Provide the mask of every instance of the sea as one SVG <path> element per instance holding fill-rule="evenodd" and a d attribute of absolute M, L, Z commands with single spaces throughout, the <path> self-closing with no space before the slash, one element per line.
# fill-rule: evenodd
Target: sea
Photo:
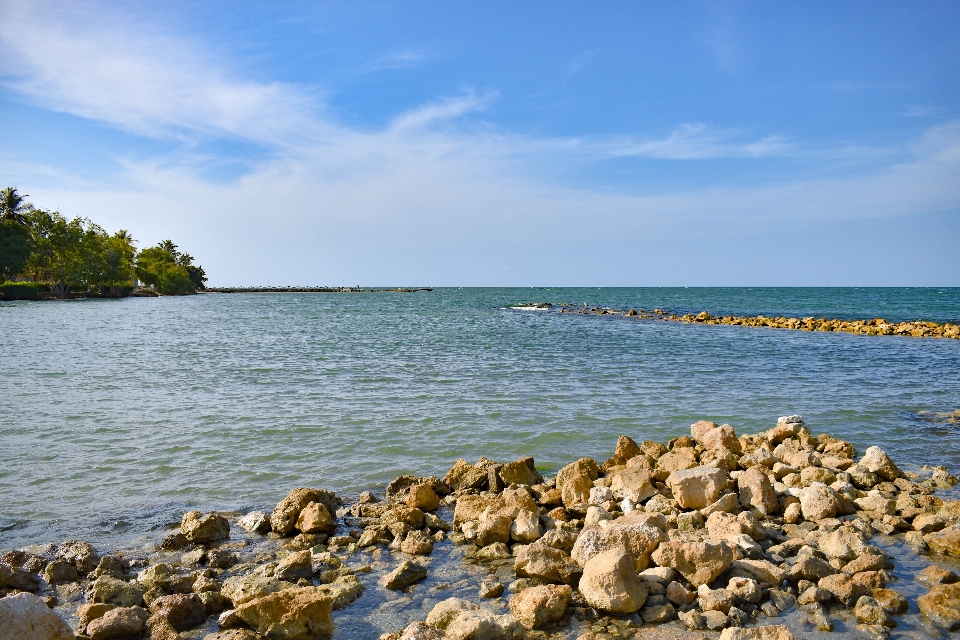
<path fill-rule="evenodd" d="M 514 310 L 509 307 L 528 302 L 709 313 L 960 322 L 960 288 L 445 288 L 409 293 L 259 293 L 95 300 L 0 302 L 0 549 L 79 538 L 108 548 L 162 533 L 188 509 L 241 511 L 272 508 L 290 489 L 300 486 L 328 488 L 350 498 L 367 489 L 379 492 L 398 474 L 443 475 L 458 458 L 509 461 L 528 455 L 547 473 L 581 457 L 609 458 L 619 435 L 662 441 L 688 433 L 691 423 L 702 419 L 731 424 L 739 434 L 772 428 L 779 416 L 800 414 L 814 434 L 824 432 L 853 442 L 860 453 L 877 444 L 906 469 L 938 464 L 959 475 L 960 340 L 856 335 L 678 323 L 631 317 Z"/>

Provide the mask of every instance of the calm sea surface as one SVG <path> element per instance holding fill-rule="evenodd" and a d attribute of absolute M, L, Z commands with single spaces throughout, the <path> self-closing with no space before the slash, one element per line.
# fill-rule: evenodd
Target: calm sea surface
<path fill-rule="evenodd" d="M 779 415 L 801 413 L 812 429 L 852 440 L 860 450 L 877 443 L 905 465 L 943 464 L 960 474 L 960 428 L 935 414 L 960 409 L 960 341 L 796 332 L 723 326 L 695 326 L 625 318 L 505 310 L 510 303 L 547 301 L 692 312 L 960 321 L 960 289 L 440 289 L 412 294 L 215 294 L 177 298 L 0 303 L 0 548 L 79 537 L 104 545 L 121 544 L 179 518 L 185 508 L 224 509 L 271 508 L 291 487 L 318 486 L 349 494 L 382 486 L 400 473 L 443 474 L 458 457 L 509 460 L 532 454 L 541 468 L 554 469 L 580 456 L 608 457 L 619 434 L 661 441 L 688 432 L 690 423 L 703 418 L 731 424 L 741 433 L 771 428 Z"/>

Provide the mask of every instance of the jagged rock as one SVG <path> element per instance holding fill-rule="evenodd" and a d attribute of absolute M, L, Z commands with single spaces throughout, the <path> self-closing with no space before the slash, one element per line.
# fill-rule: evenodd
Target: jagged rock
<path fill-rule="evenodd" d="M 34 595 L 26 593 L 20 593 L 0 599 L 0 628 L 4 633 L 4 637 L 13 640 L 74 640 L 74 633 L 67 624 L 60 617 L 50 610 L 42 599 Z"/>
<path fill-rule="evenodd" d="M 614 454 L 611 458 L 604 463 L 604 468 L 608 470 L 616 466 L 624 465 L 631 459 L 639 455 L 644 454 L 642 448 L 631 438 L 625 435 L 622 435 L 618 437 Z"/>
<path fill-rule="evenodd" d="M 235 607 L 258 598 L 293 587 L 291 583 L 285 582 L 269 577 L 253 574 L 229 577 L 223 583 L 221 594 L 233 603 Z"/>
<path fill-rule="evenodd" d="M 271 529 L 270 524 L 270 517 L 265 513 L 261 511 L 253 511 L 238 519 L 237 524 L 239 526 L 248 533 L 253 533 L 264 534 L 269 533 Z"/>
<path fill-rule="evenodd" d="M 628 499 L 635 504 L 640 503 L 657 494 L 656 490 L 650 480 L 650 472 L 641 465 L 629 466 L 612 476 L 610 489 L 614 497 L 618 500 Z"/>
<path fill-rule="evenodd" d="M 428 555 L 432 552 L 434 547 L 433 540 L 429 535 L 420 530 L 412 530 L 407 535 L 401 544 L 400 548 L 402 552 L 412 555 Z"/>
<path fill-rule="evenodd" d="M 495 598 L 499 597 L 504 593 L 505 587 L 502 582 L 492 581 L 483 581 L 481 584 L 478 594 L 480 598 Z"/>
<path fill-rule="evenodd" d="M 61 560 L 72 565 L 77 569 L 81 576 L 85 576 L 96 568 L 100 561 L 100 557 L 90 544 L 82 541 L 66 541 L 58 547 L 55 556 L 56 560 Z"/>
<path fill-rule="evenodd" d="M 680 582 L 673 581 L 667 585 L 665 594 L 668 600 L 676 605 L 681 606 L 689 604 L 697 599 L 697 593 L 686 589 Z"/>
<path fill-rule="evenodd" d="M 854 610 L 854 614 L 858 623 L 873 625 L 879 625 L 889 627 L 896 626 L 896 624 L 879 605 L 875 599 L 869 596 L 861 596 L 857 601 Z"/>
<path fill-rule="evenodd" d="M 751 628 L 732 627 L 725 629 L 721 632 L 720 640 L 795 640 L 795 639 L 789 628 L 784 625 L 770 625 Z"/>
<path fill-rule="evenodd" d="M 756 604 L 760 602 L 762 595 L 760 584 L 754 579 L 739 577 L 734 577 L 729 580 L 726 590 L 734 595 L 737 604 L 743 604 L 745 603 Z"/>
<path fill-rule="evenodd" d="M 541 537 L 542 531 L 538 515 L 530 511 L 524 510 L 520 510 L 510 527 L 510 538 L 515 541 L 522 543 L 530 543 L 535 541 Z"/>
<path fill-rule="evenodd" d="M 821 579 L 827 576 L 837 573 L 829 564 L 813 556 L 805 555 L 798 558 L 796 562 L 792 565 L 788 573 L 788 578 L 793 582 L 797 582 L 800 580 L 805 580 L 816 583 Z"/>
<path fill-rule="evenodd" d="M 739 494 L 739 503 L 746 508 L 754 507 L 766 515 L 775 515 L 779 510 L 779 505 L 777 497 L 772 485 L 766 473 L 759 466 L 754 466 L 741 473 L 737 479 Z"/>
<path fill-rule="evenodd" d="M 356 601 L 365 591 L 365 587 L 355 575 L 341 575 L 333 583 L 321 585 L 316 590 L 330 597 L 332 601 L 332 609 L 337 610 L 342 609 Z"/>
<path fill-rule="evenodd" d="M 512 523 L 511 517 L 498 511 L 494 511 L 493 508 L 488 508 L 479 518 L 475 542 L 480 546 L 486 546 L 493 543 L 498 542 L 506 543 L 510 541 L 510 534 Z"/>
<path fill-rule="evenodd" d="M 409 560 L 405 560 L 396 568 L 381 579 L 380 584 L 389 590 L 400 590 L 426 578 L 427 574 L 427 569 L 425 565 L 420 563 Z"/>
<path fill-rule="evenodd" d="M 665 538 L 664 532 L 657 528 L 643 524 L 621 524 L 617 521 L 604 527 L 593 525 L 584 528 L 578 537 L 571 553 L 573 560 L 582 567 L 593 557 L 614 548 L 622 549 L 630 555 L 637 570 L 645 570 L 649 561 L 649 555 Z"/>
<path fill-rule="evenodd" d="M 145 591 L 149 591 L 155 589 L 166 591 L 170 589 L 172 579 L 173 575 L 169 566 L 163 562 L 158 564 L 149 566 L 141 571 L 137 575 L 137 580 Z"/>
<path fill-rule="evenodd" d="M 78 608 L 76 613 L 78 620 L 78 624 L 77 629 L 79 633 L 86 635 L 86 629 L 88 624 L 92 621 L 103 616 L 109 611 L 118 608 L 116 605 L 101 603 L 83 604 Z"/>
<path fill-rule="evenodd" d="M 42 556 L 22 550 L 14 550 L 3 554 L 0 558 L 0 564 L 4 564 L 12 568 L 24 570 L 30 573 L 37 574 L 43 571 L 48 563 L 48 559 Z"/>
<path fill-rule="evenodd" d="M 579 590 L 588 604 L 595 608 L 614 613 L 633 613 L 642 607 L 648 597 L 648 588 L 645 582 L 640 579 L 630 555 L 621 549 L 611 549 L 593 557 L 585 563 L 583 575 L 579 582 Z"/>
<path fill-rule="evenodd" d="M 436 510 L 440 505 L 440 498 L 429 484 L 417 484 L 410 487 L 407 498 L 406 503 L 408 507 L 420 509 L 422 511 L 431 512 Z"/>
<path fill-rule="evenodd" d="M 92 580 L 103 575 L 107 575 L 118 578 L 124 578 L 130 570 L 130 565 L 129 561 L 121 557 L 109 555 L 102 557 L 96 568 L 90 575 Z"/>
<path fill-rule="evenodd" d="M 568 585 L 544 585 L 526 589 L 512 596 L 509 602 L 509 608 L 514 617 L 527 629 L 538 629 L 562 619 L 572 595 L 572 588 Z"/>
<path fill-rule="evenodd" d="M 677 571 L 695 586 L 710 583 L 729 567 L 733 560 L 733 553 L 731 549 L 726 543 L 707 540 L 702 542 L 691 542 L 669 541 L 661 543 L 651 556 L 658 565 L 669 567 Z"/>
<path fill-rule="evenodd" d="M 960 581 L 960 579 L 955 572 L 935 565 L 930 565 L 914 575 L 914 580 L 929 587 L 938 584 L 950 584 Z"/>
<path fill-rule="evenodd" d="M 143 593 L 140 588 L 133 584 L 108 576 L 101 576 L 87 587 L 85 596 L 88 602 L 93 602 L 114 604 L 121 607 L 141 606 L 143 602 Z"/>
<path fill-rule="evenodd" d="M 148 616 L 143 609 L 130 607 L 128 608 L 115 608 L 92 620 L 86 626 L 86 634 L 93 640 L 123 640 L 136 638 L 144 628 Z"/>
<path fill-rule="evenodd" d="M 867 590 L 865 586 L 853 577 L 845 574 L 839 573 L 821 579 L 817 584 L 818 587 L 831 593 L 840 601 L 849 606 L 853 605 L 860 597 L 866 594 Z"/>
<path fill-rule="evenodd" d="M 892 481 L 901 476 L 902 472 L 893 462 L 886 453 L 876 446 L 872 446 L 867 449 L 859 464 L 886 480 Z"/>
<path fill-rule="evenodd" d="M 312 577 L 313 571 L 312 553 L 308 550 L 295 552 L 280 560 L 274 572 L 273 577 L 276 580 L 294 582 L 298 579 L 303 578 L 308 579 Z"/>
<path fill-rule="evenodd" d="M 207 565 L 212 568 L 227 569 L 237 564 L 239 560 L 238 555 L 234 552 L 228 549 L 218 548 L 208 550 L 206 555 Z"/>
<path fill-rule="evenodd" d="M 488 476 L 486 468 L 479 468 L 460 458 L 448 472 L 442 481 L 454 490 L 460 490 L 478 488 L 487 480 Z"/>
<path fill-rule="evenodd" d="M 743 559 L 734 561 L 730 564 L 733 573 L 754 579 L 764 588 L 778 587 L 787 576 L 787 571 L 774 564 L 767 560 L 759 560 Z"/>
<path fill-rule="evenodd" d="M 302 533 L 324 533 L 329 534 L 333 533 L 336 528 L 336 523 L 333 516 L 324 504 L 317 502 L 308 502 L 301 510 L 296 520 L 294 527 Z"/>
<path fill-rule="evenodd" d="M 294 529 L 301 511 L 311 502 L 315 502 L 323 504 L 331 515 L 335 514 L 340 501 L 334 493 L 326 490 L 305 488 L 296 488 L 289 493 L 275 508 L 271 517 L 271 527 L 273 531 L 281 535 L 289 535 Z"/>
<path fill-rule="evenodd" d="M 533 457 L 525 457 L 513 462 L 504 464 L 500 469 L 498 473 L 502 481 L 507 485 L 513 484 L 531 486 L 539 484 L 543 482 L 543 477 L 536 469 Z"/>
<path fill-rule="evenodd" d="M 818 544 L 820 551 L 830 558 L 848 561 L 864 553 L 867 546 L 861 534 L 849 527 L 840 527 L 834 531 L 820 538 Z"/>
<path fill-rule="evenodd" d="M 890 615 L 899 615 L 907 612 L 910 607 L 905 597 L 898 592 L 894 590 L 882 588 L 873 589 L 871 594 L 881 608 Z"/>
<path fill-rule="evenodd" d="M 701 509 L 715 502 L 726 490 L 729 478 L 727 472 L 721 469 L 705 467 L 696 467 L 672 472 L 667 479 L 666 483 L 673 493 L 674 498 L 680 506 L 686 509 Z"/>
<path fill-rule="evenodd" d="M 951 526 L 938 532 L 925 535 L 924 540 L 932 553 L 960 558 L 960 526 Z"/>
<path fill-rule="evenodd" d="M 0 564 L 0 587 L 17 589 L 25 591 L 38 591 L 40 584 L 40 580 L 38 576 L 22 569 L 10 567 L 4 564 Z M 73 568 L 71 564 L 66 566 Z"/>
<path fill-rule="evenodd" d="M 931 588 L 930 592 L 918 598 L 917 603 L 921 614 L 938 626 L 950 630 L 960 629 L 960 583 L 944 585 L 936 585 Z"/>
<path fill-rule="evenodd" d="M 305 587 L 278 592 L 252 600 L 238 607 L 235 611 L 236 616 L 262 635 L 279 640 L 329 640 L 332 636 L 334 629 L 331 597 L 311 587 Z"/>
<path fill-rule="evenodd" d="M 851 575 L 862 572 L 871 571 L 878 571 L 884 568 L 888 559 L 882 555 L 868 553 L 868 554 L 858 556 L 845 565 L 841 570 L 845 573 Z"/>
<path fill-rule="evenodd" d="M 701 423 L 697 423 L 691 427 L 692 437 L 707 450 L 715 450 L 722 449 L 737 454 L 742 453 L 742 447 L 733 428 L 726 424 L 718 426 L 714 423 L 706 423 L 706 428 L 701 428 L 697 430 L 697 435 L 693 435 L 694 428 L 699 424 L 707 422 L 702 420 Z"/>
<path fill-rule="evenodd" d="M 469 494 L 458 497 L 454 512 L 454 526 L 457 527 L 464 523 L 478 520 L 484 511 L 490 507 L 493 500 L 487 496 L 481 495 L 472 495 Z"/>
<path fill-rule="evenodd" d="M 547 583 L 575 585 L 579 582 L 582 572 L 581 567 L 568 555 L 562 551 L 548 546 L 539 541 L 522 548 L 517 555 L 514 565 L 514 570 L 519 577 L 526 578 L 534 578 Z"/>
<path fill-rule="evenodd" d="M 189 511 L 183 515 L 180 527 L 182 534 L 192 543 L 205 543 L 229 538 L 230 527 L 228 521 L 224 517 L 214 513 L 202 514 L 198 511 Z"/>

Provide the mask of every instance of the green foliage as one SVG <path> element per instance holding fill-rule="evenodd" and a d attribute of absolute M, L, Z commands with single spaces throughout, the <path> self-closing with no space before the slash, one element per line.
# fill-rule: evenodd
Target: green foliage
<path fill-rule="evenodd" d="M 0 284 L 0 298 L 7 300 L 27 300 L 36 298 L 42 292 L 47 291 L 47 286 L 45 283 L 23 282 L 15 282 L 7 281 Z"/>
<path fill-rule="evenodd" d="M 138 278 L 147 284 L 154 286 L 161 294 L 178 295 L 197 292 L 196 290 L 205 288 L 206 276 L 202 267 L 193 264 L 193 258 L 188 254 L 179 252 L 177 246 L 170 240 L 165 240 L 156 246 L 141 251 L 137 257 L 135 271 Z"/>
<path fill-rule="evenodd" d="M 7 221 L 11 221 L 18 224 L 26 224 L 25 214 L 33 209 L 33 205 L 26 201 L 27 194 L 22 195 L 17 192 L 17 189 L 8 186 L 4 190 L 0 191 L 0 220 Z"/>
<path fill-rule="evenodd" d="M 13 220 L 3 219 L 0 223 L 0 278 L 7 278 L 14 277 L 22 272 L 28 260 L 32 247 L 30 231 L 26 225 L 18 223 Z"/>

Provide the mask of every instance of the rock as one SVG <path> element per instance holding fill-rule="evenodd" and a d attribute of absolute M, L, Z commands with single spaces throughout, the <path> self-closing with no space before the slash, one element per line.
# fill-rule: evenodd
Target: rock
<path fill-rule="evenodd" d="M 898 592 L 894 590 L 882 588 L 873 589 L 871 594 L 881 608 L 889 614 L 898 615 L 906 613 L 909 609 L 909 605 L 905 597 Z"/>
<path fill-rule="evenodd" d="M 696 609 L 688 611 L 679 611 L 678 616 L 679 620 L 689 629 L 694 630 L 701 630 L 707 628 L 706 620 L 701 612 Z"/>
<path fill-rule="evenodd" d="M 442 481 L 454 490 L 459 490 L 479 488 L 488 478 L 488 474 L 486 468 L 479 468 L 460 458 L 448 472 Z"/>
<path fill-rule="evenodd" d="M 799 496 L 802 514 L 805 519 L 814 521 L 834 517 L 841 508 L 840 500 L 835 491 L 823 483 L 814 483 L 802 489 Z"/>
<path fill-rule="evenodd" d="M 779 505 L 777 497 L 772 485 L 766 473 L 759 466 L 754 466 L 741 473 L 737 479 L 739 494 L 739 502 L 745 508 L 755 508 L 767 515 L 775 515 L 779 510 Z"/>
<path fill-rule="evenodd" d="M 42 599 L 34 595 L 26 593 L 20 593 L 0 599 L 0 628 L 3 632 L 4 637 L 13 640 L 74 640 L 74 633 L 67 624 L 58 615 L 51 611 Z"/>
<path fill-rule="evenodd" d="M 837 573 L 829 564 L 813 556 L 805 555 L 798 558 L 796 562 L 792 565 L 788 573 L 788 578 L 793 582 L 797 582 L 801 580 L 805 580 L 816 583 L 821 579 L 827 576 Z"/>
<path fill-rule="evenodd" d="M 85 595 L 88 602 L 107 603 L 122 607 L 141 606 L 143 602 L 143 592 L 136 585 L 108 576 L 101 576 L 87 587 Z"/>
<path fill-rule="evenodd" d="M 878 604 L 876 600 L 869 596 L 861 596 L 857 601 L 854 610 L 854 614 L 858 623 L 864 624 L 877 625 L 888 627 L 896 626 L 896 624 Z"/>
<path fill-rule="evenodd" d="M 713 503 L 697 512 L 688 512 L 691 513 L 700 513 L 703 517 L 707 517 L 716 512 L 731 513 L 739 509 L 741 504 L 737 494 L 732 492 L 724 494 Z"/>
<path fill-rule="evenodd" d="M 308 502 L 300 512 L 296 520 L 294 527 L 303 533 L 325 533 L 329 534 L 333 533 L 336 528 L 336 523 L 332 515 L 324 504 L 317 502 Z"/>
<path fill-rule="evenodd" d="M 514 569 L 518 576 L 524 578 L 534 578 L 547 583 L 574 585 L 579 583 L 582 573 L 582 569 L 571 557 L 562 551 L 546 545 L 539 541 L 522 548 L 515 558 Z"/>
<path fill-rule="evenodd" d="M 254 574 L 229 577 L 223 583 L 221 594 L 230 601 L 235 607 L 250 601 L 294 586 L 289 583 L 280 581 L 273 578 Z"/>
<path fill-rule="evenodd" d="M 912 528 L 916 531 L 926 534 L 942 530 L 948 524 L 937 514 L 933 514 L 924 513 L 915 516 L 912 522 Z"/>
<path fill-rule="evenodd" d="M 925 535 L 924 540 L 932 553 L 960 558 L 960 526 L 953 525 L 938 532 Z"/>
<path fill-rule="evenodd" d="M 137 638 L 145 626 L 147 615 L 141 608 L 115 608 L 106 612 L 102 616 L 90 621 L 86 627 L 86 634 L 93 640 L 127 640 Z"/>
<path fill-rule="evenodd" d="M 509 548 L 506 544 L 498 542 L 479 549 L 473 556 L 476 560 L 487 561 L 502 560 L 513 556 Z"/>
<path fill-rule="evenodd" d="M 794 640 L 794 636 L 786 625 L 769 625 L 751 628 L 744 628 L 736 627 L 724 629 L 720 636 L 720 640 Z"/>
<path fill-rule="evenodd" d="M 55 558 L 73 565 L 78 571 L 81 576 L 85 576 L 96 568 L 100 561 L 100 557 L 93 548 L 92 546 L 85 542 L 79 541 L 67 541 L 59 546 L 55 554 Z"/>
<path fill-rule="evenodd" d="M 676 574 L 674 570 L 667 567 L 655 567 L 651 568 L 645 569 L 638 573 L 642 580 L 649 582 L 654 582 L 662 585 L 666 585 L 675 580 Z"/>
<path fill-rule="evenodd" d="M 410 487 L 406 502 L 407 506 L 429 512 L 435 511 L 440 505 L 440 498 L 429 484 L 418 484 Z"/>
<path fill-rule="evenodd" d="M 294 582 L 298 579 L 302 578 L 309 579 L 313 576 L 313 570 L 312 553 L 308 550 L 295 552 L 280 560 L 274 572 L 273 579 Z"/>
<path fill-rule="evenodd" d="M 817 586 L 822 589 L 829 592 L 840 601 L 849 606 L 853 605 L 860 597 L 866 594 L 867 590 L 865 586 L 851 576 L 841 573 L 825 577 L 818 581 Z"/>
<path fill-rule="evenodd" d="M 260 636 L 251 630 L 245 629 L 231 629 L 205 635 L 202 640 L 260 640 Z M 401 640 L 414 640 L 406 637 Z M 433 640 L 433 638 L 425 638 L 422 640 Z M 443 640 L 441 635 L 437 640 Z"/>
<path fill-rule="evenodd" d="M 520 510 L 510 527 L 510 538 L 515 541 L 522 543 L 530 543 L 535 541 L 541 537 L 542 531 L 538 515 L 526 510 Z"/>
<path fill-rule="evenodd" d="M 661 543 L 651 557 L 660 566 L 669 567 L 677 571 L 682 575 L 692 584 L 698 587 L 702 584 L 709 584 L 728 568 L 733 561 L 733 553 L 731 549 L 726 543 L 707 540 L 702 542 L 691 542 L 669 541 Z"/>
<path fill-rule="evenodd" d="M 951 584 L 960 581 L 960 579 L 955 572 L 935 565 L 931 565 L 918 572 L 914 577 L 915 580 L 929 587 L 939 584 Z"/>
<path fill-rule="evenodd" d="M 481 546 L 486 546 L 495 542 L 499 542 L 506 543 L 510 541 L 510 537 L 512 522 L 512 518 L 497 511 L 493 511 L 492 508 L 486 510 L 479 519 L 475 543 Z"/>
<path fill-rule="evenodd" d="M 405 560 L 396 568 L 380 580 L 380 584 L 386 588 L 392 590 L 401 590 L 409 586 L 426 578 L 427 574 L 427 569 L 425 565 L 411 560 Z"/>
<path fill-rule="evenodd" d="M 839 560 L 848 561 L 866 552 L 866 544 L 861 534 L 849 527 L 839 527 L 834 531 L 820 538 L 818 544 L 820 551 L 830 558 Z"/>
<path fill-rule="evenodd" d="M 725 589 L 711 589 L 706 585 L 701 585 L 698 589 L 698 602 L 702 611 L 721 611 L 724 613 L 728 613 L 730 609 L 736 602 L 736 597 L 732 592 Z"/>
<path fill-rule="evenodd" d="M 533 457 L 525 457 L 503 465 L 499 471 L 499 475 L 503 482 L 507 485 L 513 484 L 531 486 L 539 484 L 543 482 L 543 477 L 536 469 Z"/>
<path fill-rule="evenodd" d="M 239 526 L 248 533 L 252 533 L 265 534 L 271 532 L 270 518 L 266 513 L 259 511 L 253 511 L 238 519 L 237 524 Z"/>
<path fill-rule="evenodd" d="M 885 556 L 874 554 L 865 554 L 853 559 L 842 568 L 843 572 L 850 575 L 857 573 L 869 571 L 879 571 L 885 567 L 887 560 Z"/>
<path fill-rule="evenodd" d="M 271 527 L 273 531 L 281 535 L 289 535 L 294 529 L 301 511 L 311 502 L 321 503 L 325 506 L 329 514 L 335 514 L 340 501 L 333 492 L 319 489 L 297 488 L 289 493 L 275 508 L 271 517 Z"/>
<path fill-rule="evenodd" d="M 737 604 L 743 604 L 745 603 L 756 604 L 760 602 L 762 595 L 760 585 L 756 580 L 742 577 L 734 577 L 729 580 L 726 590 L 734 595 Z"/>
<path fill-rule="evenodd" d="M 0 587 L 11 588 L 26 591 L 38 591 L 40 584 L 39 577 L 22 569 L 14 568 L 8 566 L 4 564 L 0 564 Z M 66 566 L 73 568 L 71 564 Z"/>
<path fill-rule="evenodd" d="M 44 577 L 50 585 L 74 582 L 79 581 L 79 573 L 76 568 L 72 565 L 62 561 L 55 560 L 47 564 L 44 570 Z M 6 581 L 3 576 L 3 568 L 0 568 L 0 586 L 14 586 L 16 585 L 4 584 Z M 36 589 L 36 585 L 32 588 L 16 587 L 25 590 L 31 591 Z"/>
<path fill-rule="evenodd" d="M 463 612 L 448 625 L 444 636 L 445 640 L 513 640 L 522 638 L 522 626 L 509 615 L 497 616 L 491 612 L 483 609 Z"/>
<path fill-rule="evenodd" d="M 196 594 L 176 594 L 158 598 L 149 605 L 151 613 L 167 619 L 171 626 L 178 632 L 187 630 L 197 626 L 203 622 L 206 616 L 205 609 L 203 602 Z"/>
<path fill-rule="evenodd" d="M 717 426 L 713 423 L 707 423 L 715 425 L 711 428 L 705 429 L 701 429 L 698 436 L 693 436 L 695 440 L 699 443 L 707 450 L 715 450 L 720 449 L 737 454 L 742 453 L 742 447 L 736 435 L 734 429 L 729 425 L 725 425 Z"/>
<path fill-rule="evenodd" d="M 108 555 L 102 557 L 96 568 L 89 576 L 93 579 L 106 575 L 122 579 L 130 572 L 130 564 L 128 560 L 121 557 Z"/>
<path fill-rule="evenodd" d="M 697 593 L 686 589 L 680 582 L 673 581 L 668 584 L 666 588 L 666 598 L 676 605 L 681 606 L 692 603 L 697 597 Z"/>
<path fill-rule="evenodd" d="M 731 569 L 733 573 L 754 579 L 764 588 L 778 587 L 787 576 L 787 571 L 772 563 L 766 560 L 758 560 L 744 559 L 742 560 L 736 560 L 731 563 Z"/>
<path fill-rule="evenodd" d="M 647 600 L 648 588 L 644 581 L 639 578 L 631 557 L 621 549 L 612 549 L 593 557 L 585 563 L 583 575 L 579 582 L 579 590 L 588 604 L 595 608 L 614 613 L 632 613 L 639 610 Z"/>
<path fill-rule="evenodd" d="M 527 589 L 512 596 L 509 602 L 509 608 L 514 617 L 527 629 L 538 629 L 561 620 L 571 599 L 573 589 L 568 585 L 545 585 Z"/>
<path fill-rule="evenodd" d="M 141 571 L 137 575 L 137 580 L 145 591 L 149 591 L 155 589 L 166 591 L 170 590 L 171 585 L 172 575 L 169 565 L 162 563 L 149 566 Z"/>
<path fill-rule="evenodd" d="M 109 611 L 117 608 L 116 605 L 102 603 L 82 604 L 77 610 L 76 614 L 78 619 L 77 629 L 79 633 L 86 634 L 86 628 L 89 623 L 94 620 L 101 617 Z"/>
<path fill-rule="evenodd" d="M 672 472 L 666 482 L 680 506 L 686 509 L 701 509 L 716 501 L 726 490 L 729 477 L 726 471 L 720 469 L 705 467 L 695 467 Z"/>
<path fill-rule="evenodd" d="M 491 506 L 492 501 L 489 497 L 482 495 L 474 495 L 469 494 L 460 496 L 457 500 L 454 513 L 454 527 L 459 526 L 466 522 L 475 521 L 479 519 L 483 512 Z"/>
<path fill-rule="evenodd" d="M 235 614 L 247 624 L 263 636 L 279 640 L 330 640 L 334 631 L 334 623 L 332 617 L 332 602 L 330 597 L 311 587 L 305 587 L 278 592 L 252 600 L 240 606 L 235 610 Z"/>
<path fill-rule="evenodd" d="M 505 588 L 503 583 L 495 581 L 482 581 L 478 594 L 482 598 L 496 598 L 501 596 L 504 592 Z"/>
<path fill-rule="evenodd" d="M 625 435 L 621 435 L 618 439 L 613 457 L 606 461 L 603 466 L 608 470 L 613 467 L 625 465 L 629 460 L 644 453 L 643 449 L 632 439 Z"/>
<path fill-rule="evenodd" d="M 0 564 L 4 564 L 12 568 L 19 569 L 35 574 L 42 572 L 46 566 L 48 562 L 47 558 L 36 554 L 21 550 L 14 550 L 3 554 L 0 558 Z"/>
<path fill-rule="evenodd" d="M 715 631 L 722 629 L 730 624 L 730 620 L 727 615 L 720 611 L 708 611 L 703 613 L 703 618 L 705 622 L 706 628 Z"/>
<path fill-rule="evenodd" d="M 930 592 L 919 597 L 917 601 L 920 613 L 938 626 L 951 631 L 960 628 L 960 583 L 945 585 L 936 585 L 931 588 Z"/>
<path fill-rule="evenodd" d="M 645 623 L 652 624 L 661 624 L 673 620 L 677 618 L 677 611 L 671 604 L 667 603 L 668 604 L 650 605 L 644 606 L 640 611 L 641 617 Z"/>
<path fill-rule="evenodd" d="M 570 555 L 576 563 L 583 567 L 593 557 L 611 549 L 621 549 L 630 555 L 638 572 L 646 568 L 649 561 L 649 555 L 665 538 L 664 532 L 653 526 L 642 524 L 620 524 L 616 521 L 605 527 L 595 525 L 584 528 L 578 537 Z"/>
<path fill-rule="evenodd" d="M 180 527 L 182 534 L 192 543 L 205 543 L 229 538 L 230 527 L 228 521 L 224 517 L 214 513 L 202 514 L 198 511 L 190 511 L 183 515 Z"/>
<path fill-rule="evenodd" d="M 861 489 L 869 489 L 879 484 L 881 480 L 878 475 L 874 473 L 862 465 L 856 464 L 846 469 L 846 473 L 850 476 L 852 484 Z"/>
<path fill-rule="evenodd" d="M 640 503 L 658 493 L 650 481 L 650 472 L 641 465 L 627 467 L 614 475 L 611 480 L 610 489 L 617 500 L 628 499 L 635 504 Z"/>
<path fill-rule="evenodd" d="M 886 453 L 876 446 L 872 446 L 867 449 L 859 464 L 886 480 L 892 481 L 901 476 L 902 472 L 893 462 Z"/>
<path fill-rule="evenodd" d="M 421 530 L 411 530 L 400 545 L 401 552 L 413 555 L 429 555 L 433 550 L 434 546 L 432 537 Z"/>
<path fill-rule="evenodd" d="M 706 527 L 709 537 L 716 540 L 722 540 L 745 533 L 745 529 L 737 517 L 731 514 L 720 511 L 716 511 L 711 513 L 706 522 Z"/>
<path fill-rule="evenodd" d="M 341 575 L 333 583 L 321 585 L 317 588 L 318 592 L 323 593 L 331 598 L 332 602 L 332 609 L 338 610 L 350 605 L 360 597 L 365 590 L 365 587 L 355 575 Z"/>

